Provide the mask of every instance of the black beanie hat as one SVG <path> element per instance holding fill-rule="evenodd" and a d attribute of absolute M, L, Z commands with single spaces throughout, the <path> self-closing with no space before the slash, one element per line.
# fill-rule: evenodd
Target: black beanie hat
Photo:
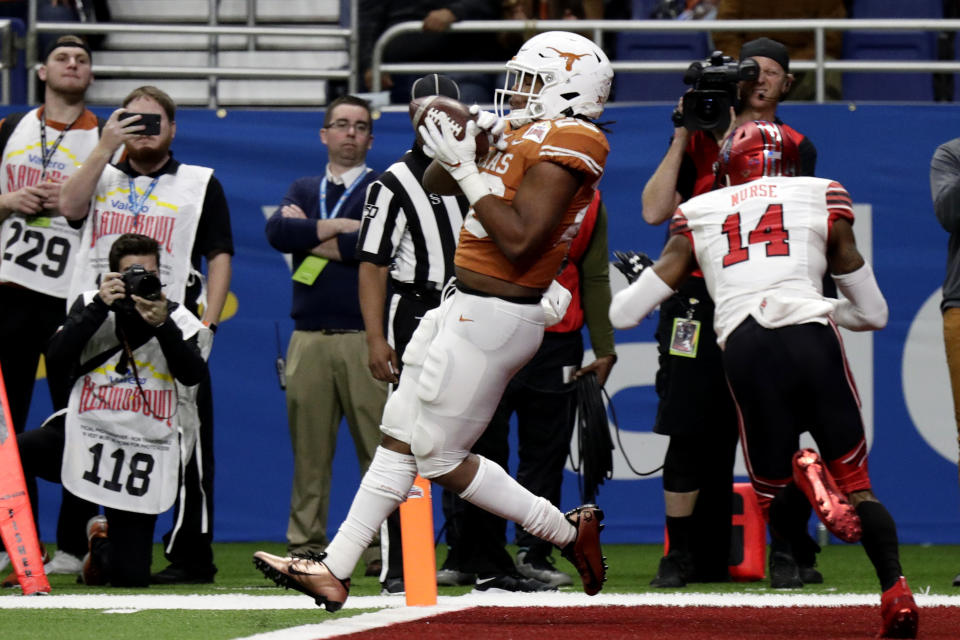
<path fill-rule="evenodd" d="M 775 61 L 783 68 L 785 73 L 789 73 L 789 55 L 785 46 L 781 43 L 766 37 L 762 37 L 745 43 L 740 50 L 740 60 L 757 56 L 766 57 Z"/>

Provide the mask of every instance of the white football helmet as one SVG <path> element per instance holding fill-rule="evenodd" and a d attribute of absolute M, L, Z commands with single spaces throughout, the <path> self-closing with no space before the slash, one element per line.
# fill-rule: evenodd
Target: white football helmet
<path fill-rule="evenodd" d="M 580 115 L 590 118 L 597 118 L 602 114 L 611 86 L 613 75 L 612 66 L 602 49 L 589 39 L 571 32 L 553 31 L 537 35 L 525 42 L 513 59 L 506 63 L 507 73 L 504 88 L 495 90 L 496 114 L 508 121 L 520 124 L 535 120 Z M 526 98 L 525 107 L 512 109 L 509 102 L 512 95 Z"/>

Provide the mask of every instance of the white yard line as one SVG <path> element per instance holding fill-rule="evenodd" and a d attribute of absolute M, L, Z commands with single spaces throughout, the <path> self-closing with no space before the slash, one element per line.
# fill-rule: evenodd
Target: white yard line
<path fill-rule="evenodd" d="M 685 592 L 681 593 L 606 594 L 591 597 L 581 593 L 489 593 L 439 597 L 437 607 L 406 607 L 402 596 L 355 596 L 348 599 L 343 609 L 388 609 L 432 613 L 478 606 L 519 607 L 614 606 L 715 606 L 719 607 L 842 606 L 879 606 L 879 594 L 835 594 L 706 593 Z M 210 595 L 119 595 L 102 593 L 88 595 L 0 596 L 0 609 L 95 609 L 115 611 L 188 609 L 193 610 L 248 610 L 293 609 L 316 610 L 320 616 L 324 611 L 315 605 L 312 599 L 299 595 L 252 595 L 241 593 Z M 914 593 L 918 605 L 960 607 L 960 595 L 929 595 Z"/>

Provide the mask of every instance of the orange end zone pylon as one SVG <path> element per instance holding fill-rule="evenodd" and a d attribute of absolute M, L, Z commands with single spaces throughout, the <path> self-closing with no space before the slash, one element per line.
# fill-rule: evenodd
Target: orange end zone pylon
<path fill-rule="evenodd" d="M 429 606 L 437 604 L 436 564 L 432 510 L 431 488 L 429 481 L 417 475 L 406 501 L 400 505 L 400 512 L 404 582 L 407 606 Z"/>
<path fill-rule="evenodd" d="M 26 486 L 2 375 L 0 370 L 0 534 L 21 587 L 23 595 L 50 593 L 50 585 L 44 572 L 42 558 Z"/>

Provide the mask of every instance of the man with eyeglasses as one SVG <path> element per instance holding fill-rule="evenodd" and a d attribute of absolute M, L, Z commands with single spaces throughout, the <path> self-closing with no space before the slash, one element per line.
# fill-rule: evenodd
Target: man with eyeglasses
<path fill-rule="evenodd" d="M 292 316 L 296 327 L 289 341 L 285 370 L 288 419 L 294 457 L 294 466 L 287 539 L 289 553 L 323 552 L 328 542 L 326 531 L 333 458 L 340 421 L 346 416 L 362 470 L 367 470 L 380 439 L 379 424 L 387 394 L 387 383 L 376 380 L 368 367 L 368 349 L 358 294 L 357 240 L 367 187 L 380 175 L 364 164 L 373 140 L 371 113 L 367 101 L 348 94 L 331 102 L 319 135 L 329 154 L 324 174 L 300 178 L 291 185 L 279 208 L 266 223 L 267 239 L 276 250 L 292 254 L 293 284 Z M 369 560 L 380 557 L 377 549 L 369 549 Z"/>

